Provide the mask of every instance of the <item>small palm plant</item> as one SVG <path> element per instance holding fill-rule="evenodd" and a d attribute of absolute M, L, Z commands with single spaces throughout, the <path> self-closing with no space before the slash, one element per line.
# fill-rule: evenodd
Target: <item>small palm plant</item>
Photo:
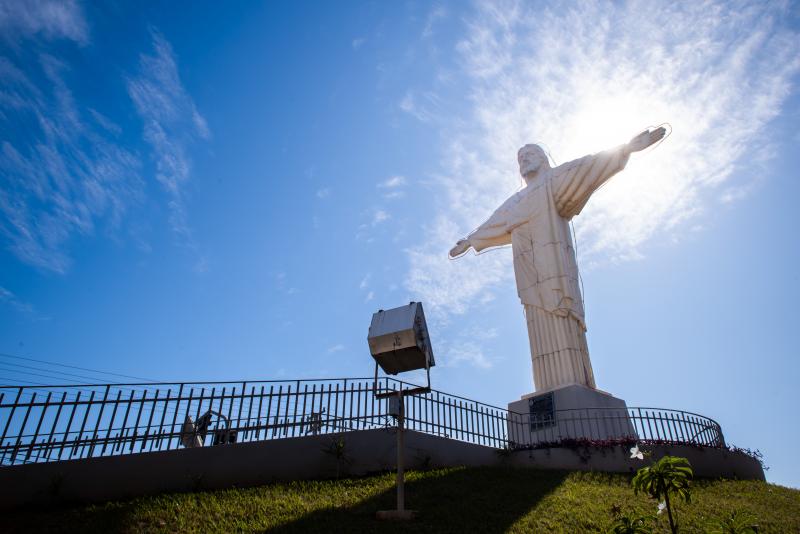
<path fill-rule="evenodd" d="M 717 521 L 714 525 L 710 526 L 709 533 L 712 534 L 758 534 L 758 527 L 754 516 L 748 512 L 738 511 L 734 511 Z"/>
<path fill-rule="evenodd" d="M 625 515 L 619 515 L 614 520 L 608 533 L 611 534 L 652 534 L 652 528 L 648 526 L 647 518 L 643 516 L 636 517 L 632 517 Z"/>
<path fill-rule="evenodd" d="M 678 533 L 677 521 L 671 504 L 671 497 L 679 497 L 687 503 L 691 502 L 690 484 L 693 474 L 691 467 L 687 459 L 679 457 L 665 456 L 652 465 L 639 469 L 632 481 L 635 493 L 643 492 L 653 498 L 662 501 L 659 505 L 659 514 L 666 509 L 672 534 Z"/>
<path fill-rule="evenodd" d="M 350 460 L 346 454 L 346 441 L 341 437 L 338 438 L 331 441 L 328 446 L 322 451 L 334 457 L 336 461 L 336 478 L 340 478 L 341 466 L 342 463 L 350 464 Z"/>

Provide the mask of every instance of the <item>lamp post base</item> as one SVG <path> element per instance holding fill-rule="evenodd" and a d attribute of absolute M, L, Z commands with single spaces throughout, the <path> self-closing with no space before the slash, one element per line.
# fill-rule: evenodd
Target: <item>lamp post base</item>
<path fill-rule="evenodd" d="M 376 518 L 380 520 L 392 520 L 394 521 L 411 520 L 415 518 L 417 514 L 417 511 L 411 510 L 388 510 L 384 511 L 380 511 L 376 512 Z"/>

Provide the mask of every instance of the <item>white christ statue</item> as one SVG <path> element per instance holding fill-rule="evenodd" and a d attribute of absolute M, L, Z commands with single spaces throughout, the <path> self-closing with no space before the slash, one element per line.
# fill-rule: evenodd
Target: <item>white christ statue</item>
<path fill-rule="evenodd" d="M 472 248 L 477 252 L 488 248 L 511 244 L 517 289 L 525 311 L 533 368 L 533 375 L 536 392 L 543 392 L 570 385 L 580 385 L 596 389 L 586 341 L 584 311 L 574 247 L 568 222 L 582 211 L 592 193 L 614 175 L 624 168 L 632 152 L 640 151 L 663 138 L 666 130 L 660 127 L 642 132 L 625 145 L 593 155 L 589 155 L 552 168 L 544 151 L 535 144 L 524 145 L 518 152 L 518 161 L 526 186 L 507 200 L 480 226 L 450 250 L 450 257 L 459 257 Z"/>

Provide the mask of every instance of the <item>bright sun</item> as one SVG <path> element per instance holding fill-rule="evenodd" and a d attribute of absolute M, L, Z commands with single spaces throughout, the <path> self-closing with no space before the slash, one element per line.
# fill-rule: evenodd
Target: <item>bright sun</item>
<path fill-rule="evenodd" d="M 660 117 L 656 108 L 651 100 L 635 93 L 611 96 L 613 97 L 588 95 L 578 102 L 574 113 L 568 118 L 564 143 L 561 147 L 566 157 L 570 158 L 611 148 L 628 141 L 635 135 L 649 127 L 653 127 L 663 122 L 666 117 Z"/>

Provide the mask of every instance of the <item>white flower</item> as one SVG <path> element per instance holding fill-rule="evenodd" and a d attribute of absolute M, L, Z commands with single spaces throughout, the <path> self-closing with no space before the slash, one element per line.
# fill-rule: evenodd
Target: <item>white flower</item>
<path fill-rule="evenodd" d="M 665 510 L 666 506 L 666 502 L 664 501 L 663 501 L 662 502 L 658 504 L 658 508 L 657 515 L 659 515 Z"/>
<path fill-rule="evenodd" d="M 631 456 L 629 457 L 632 459 L 637 458 L 642 461 L 644 457 L 642 451 L 639 451 L 638 444 L 636 445 L 630 449 Z"/>

